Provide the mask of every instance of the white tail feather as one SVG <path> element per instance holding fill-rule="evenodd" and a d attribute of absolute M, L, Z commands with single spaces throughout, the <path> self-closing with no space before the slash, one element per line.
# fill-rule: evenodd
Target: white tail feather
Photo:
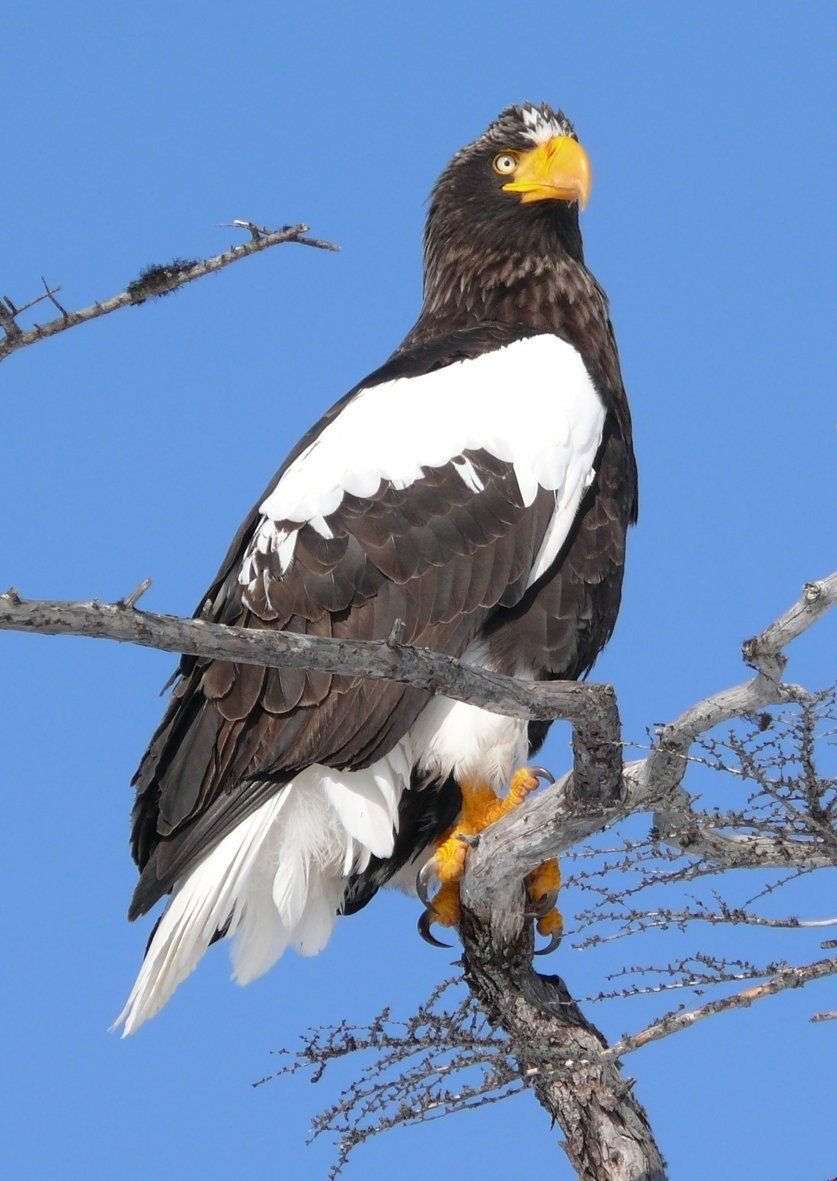
<path fill-rule="evenodd" d="M 410 768 L 407 759 L 400 750 L 363 771 L 340 773 L 321 766 L 311 766 L 233 829 L 176 887 L 152 939 L 143 964 L 127 1002 L 113 1026 L 128 1036 L 162 1009 L 180 983 L 194 970 L 218 930 L 226 928 L 225 938 L 232 938 L 233 980 L 246 985 L 267 971 L 290 944 L 304 955 L 316 955 L 330 939 L 348 875 L 365 868 L 371 855 L 386 857 L 392 853 L 399 801 Z"/>
<path fill-rule="evenodd" d="M 338 774 L 330 774 L 322 780 L 326 797 L 349 834 L 365 844 L 373 854 L 379 857 L 385 857 L 391 854 L 393 846 L 393 833 L 398 814 L 389 805 L 373 778 L 366 773 L 352 773 L 338 779 Z"/>

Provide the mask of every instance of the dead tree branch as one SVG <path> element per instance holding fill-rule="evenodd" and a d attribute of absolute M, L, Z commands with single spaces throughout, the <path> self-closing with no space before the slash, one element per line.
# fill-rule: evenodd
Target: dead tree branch
<path fill-rule="evenodd" d="M 691 746 L 700 735 L 722 723 L 806 695 L 799 687 L 781 683 L 780 672 L 786 660 L 774 645 L 791 641 L 816 622 L 837 599 L 837 572 L 818 582 L 807 584 L 799 601 L 761 635 L 745 645 L 745 659 L 760 659 L 760 670 L 752 680 L 712 696 L 683 712 L 675 721 L 660 729 L 656 748 L 646 757 L 623 766 L 620 797 L 603 807 L 596 799 L 591 803 L 574 790 L 574 771 L 486 832 L 468 862 L 463 898 L 491 928 L 500 946 L 516 944 L 523 926 L 523 878 L 537 865 L 637 811 L 656 809 L 655 824 L 662 839 L 692 854 L 703 856 L 727 868 L 816 867 L 834 864 L 834 853 L 811 841 L 754 834 L 728 834 L 713 830 L 714 818 L 703 817 L 682 787 Z M 771 675 L 761 668 L 771 661 Z"/>
<path fill-rule="evenodd" d="M 307 237 L 308 225 L 300 224 L 271 231 L 245 220 L 237 220 L 226 225 L 249 231 L 251 236 L 249 241 L 210 258 L 199 260 L 176 258 L 171 263 L 147 267 L 119 294 L 72 312 L 66 311 L 54 298 L 60 287 L 50 288 L 44 278 L 45 293 L 18 307 L 7 295 L 0 299 L 0 328 L 4 332 L 0 344 L 0 361 L 22 348 L 125 307 L 141 304 L 150 298 L 165 295 L 191 282 L 249 256 L 280 244 L 290 242 L 336 252 L 339 248 L 328 242 Z M 60 311 L 61 315 L 44 324 L 22 329 L 16 319 L 23 312 L 47 299 Z"/>
<path fill-rule="evenodd" d="M 789 988 L 799 988 L 812 981 L 837 973 L 837 958 L 828 958 L 800 967 L 787 967 L 762 984 L 707 1003 L 693 1010 L 673 1012 L 637 1033 L 623 1037 L 606 1051 L 604 1057 L 614 1060 L 672 1034 L 691 1027 L 700 1020 L 720 1013 L 750 1006 L 759 1000 Z"/>
<path fill-rule="evenodd" d="M 354 1150 L 372 1137 L 398 1127 L 430 1122 L 446 1115 L 495 1103 L 526 1088 L 529 1084 L 504 1035 L 491 1029 L 485 1016 L 459 978 L 451 978 L 438 985 L 412 1016 L 398 1020 L 387 1007 L 367 1025 L 357 1026 L 344 1021 L 335 1026 L 308 1030 L 294 1049 L 275 1051 L 285 1062 L 276 1072 L 258 1081 L 257 1085 L 310 1070 L 310 1082 L 320 1082 L 328 1068 L 348 1057 L 365 1059 L 361 1072 L 332 1105 L 314 1118 L 309 1142 L 327 1135 L 335 1141 L 337 1157 L 328 1178 L 337 1178 Z"/>
<path fill-rule="evenodd" d="M 471 852 L 460 891 L 464 910 L 460 931 L 465 948 L 466 979 L 479 1002 L 506 1033 L 523 1061 L 548 1044 L 552 1061 L 574 1064 L 571 1081 L 538 1078 L 532 1085 L 539 1100 L 567 1133 L 567 1152 L 580 1178 L 665 1177 L 662 1160 L 643 1109 L 617 1073 L 608 1072 L 601 1051 L 604 1041 L 578 1008 L 560 977 L 540 977 L 532 971 L 530 927 L 524 915 L 523 879 L 538 863 L 635 811 L 667 809 L 664 818 L 677 809 L 677 822 L 667 825 L 666 841 L 685 844 L 684 821 L 688 815 L 690 844 L 694 830 L 706 845 L 710 833 L 682 786 L 689 750 L 696 737 L 720 723 L 775 703 L 800 699 L 804 691 L 780 682 L 785 660 L 777 649 L 814 622 L 837 597 L 837 575 L 806 587 L 799 602 L 745 649 L 748 659 L 758 659 L 758 675 L 748 683 L 715 695 L 688 710 L 662 731 L 652 754 L 623 768 L 621 797 L 602 807 L 601 798 L 588 801 L 576 788 L 572 774 L 484 833 Z M 758 852 L 761 864 L 834 864 L 833 850 L 822 850 L 810 841 L 769 839 L 760 834 L 744 840 L 737 834 L 712 843 L 711 853 L 725 866 L 754 863 Z M 751 1001 L 794 982 L 783 974 L 772 989 L 751 990 Z"/>
<path fill-rule="evenodd" d="M 668 908 L 651 909 L 638 915 L 633 908 L 625 906 L 616 910 L 599 911 L 596 917 L 599 922 L 606 922 L 618 929 L 607 935 L 592 936 L 577 946 L 584 947 L 624 939 L 638 933 L 653 930 L 685 929 L 687 925 L 699 922 L 712 926 L 746 926 L 790 930 L 816 930 L 837 925 L 837 917 L 818 919 L 801 919 L 795 916 L 771 917 L 752 913 L 741 907 L 731 907 L 718 897 L 717 910 L 711 910 L 700 900 L 693 906 L 680 909 Z"/>
<path fill-rule="evenodd" d="M 532 928 L 524 913 L 523 879 L 537 864 L 635 812 L 654 812 L 657 834 L 671 847 L 728 868 L 748 866 L 809 869 L 836 863 L 826 825 L 792 836 L 762 828 L 749 832 L 724 832 L 717 816 L 700 812 L 682 785 L 694 741 L 722 722 L 752 715 L 770 705 L 813 701 L 813 695 L 781 680 L 785 662 L 781 648 L 813 624 L 837 599 L 837 574 L 807 585 L 798 603 L 744 648 L 745 659 L 756 668 L 755 678 L 697 703 L 660 731 L 650 755 L 621 767 L 622 744 L 616 700 L 611 687 L 558 682 L 533 684 L 502 677 L 433 652 L 402 645 L 397 627 L 386 641 L 352 642 L 266 630 L 242 629 L 138 611 L 134 605 L 146 584 L 118 604 L 26 602 L 14 591 L 0 597 L 0 629 L 106 638 L 215 659 L 272 666 L 302 667 L 406 683 L 519 718 L 570 718 L 574 728 L 574 769 L 564 779 L 483 833 L 470 854 L 461 889 L 465 979 L 492 1026 L 504 1033 L 514 1066 L 453 1095 L 469 1094 L 475 1102 L 524 1080 L 566 1135 L 565 1147 L 579 1177 L 593 1181 L 665 1181 L 665 1167 L 644 1110 L 619 1072 L 618 1056 L 711 1015 L 834 972 L 833 959 L 799 968 L 783 967 L 766 983 L 688 1013 L 678 1012 L 611 1047 L 585 1017 L 559 977 L 538 975 L 532 968 Z M 765 974 L 745 964 L 740 974 L 709 964 L 708 983 Z M 445 1076 L 436 1057 L 423 1058 L 420 1072 Z M 380 1095 L 361 1089 L 357 1103 L 378 1103 Z M 335 1108 L 336 1128 L 352 1108 Z M 443 1108 L 449 1091 L 442 1085 L 438 1100 Z M 348 1137 L 341 1161 L 357 1140 Z M 810 786 L 812 807 L 817 806 L 816 790 Z M 314 1049 L 306 1061 L 320 1062 Z"/>
<path fill-rule="evenodd" d="M 615 1062 L 605 1059 L 606 1039 L 581 1011 L 560 976 L 540 976 L 533 970 L 531 936 L 526 932 L 515 947 L 496 947 L 491 928 L 466 909 L 459 929 L 465 948 L 465 979 L 490 1021 L 507 1035 L 512 1053 L 524 1069 L 538 1101 L 565 1132 L 564 1149 L 581 1181 L 666 1181 L 665 1165 L 645 1111 Z"/>
<path fill-rule="evenodd" d="M 272 667 L 298 667 L 347 675 L 391 680 L 481 706 L 515 718 L 570 719 L 576 727 L 575 743 L 579 778 L 607 785 L 618 780 L 621 757 L 619 721 L 613 689 L 609 686 L 571 682 L 532 683 L 501 676 L 432 651 L 403 645 L 395 641 L 351 641 L 265 629 L 235 628 L 209 622 L 135 610 L 133 594 L 114 604 L 25 600 L 13 589 L 0 596 L 0 629 L 51 635 L 71 635 L 128 642 L 170 652 Z"/>

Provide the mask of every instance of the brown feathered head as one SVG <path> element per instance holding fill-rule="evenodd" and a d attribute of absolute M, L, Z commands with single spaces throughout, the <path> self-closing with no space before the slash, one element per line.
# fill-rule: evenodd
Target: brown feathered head
<path fill-rule="evenodd" d="M 543 262 L 564 253 L 579 263 L 583 258 L 578 214 L 589 196 L 592 178 L 589 160 L 565 114 L 546 105 L 527 104 L 506 108 L 479 138 L 456 153 L 433 189 L 425 233 L 425 299 L 432 304 L 448 303 L 463 273 L 483 276 L 488 283 L 504 283 L 523 273 L 537 273 Z"/>

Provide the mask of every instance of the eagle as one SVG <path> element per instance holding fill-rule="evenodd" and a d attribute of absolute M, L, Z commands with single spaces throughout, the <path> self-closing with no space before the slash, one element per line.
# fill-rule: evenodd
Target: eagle
<path fill-rule="evenodd" d="M 620 604 L 628 526 L 637 518 L 637 475 L 629 410 L 606 295 L 585 265 L 578 214 L 590 194 L 591 164 L 568 118 L 545 103 L 507 107 L 480 137 L 455 154 L 432 191 L 425 230 L 423 303 L 416 323 L 389 359 L 337 401 L 296 445 L 238 531 L 195 616 L 205 621 L 339 639 L 387 640 L 397 624 L 401 641 L 521 680 L 576 679 L 588 672 L 613 630 Z M 138 978 L 117 1023 L 127 1035 L 157 1013 L 215 940 L 230 940 L 234 980 L 244 985 L 266 972 L 289 946 L 306 956 L 323 950 L 339 916 L 357 912 L 387 883 L 416 888 L 427 904 L 419 926 L 432 942 L 431 923 L 455 926 L 467 834 L 476 832 L 522 800 L 544 774 L 528 763 L 547 735 L 548 722 L 514 719 L 403 684 L 294 668 L 270 668 L 188 656 L 181 660 L 171 700 L 134 778 L 132 850 L 140 875 L 128 917 L 135 919 L 171 895 L 150 939 Z M 550 862 L 527 883 L 543 934 L 560 934 L 556 866 Z"/>

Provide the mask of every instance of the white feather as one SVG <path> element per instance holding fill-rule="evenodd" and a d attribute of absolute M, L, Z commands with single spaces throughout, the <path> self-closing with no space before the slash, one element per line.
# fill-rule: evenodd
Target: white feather
<path fill-rule="evenodd" d="M 400 796 L 409 777 L 409 763 L 404 753 L 391 754 L 361 772 L 340 772 L 314 765 L 237 825 L 202 861 L 179 882 L 155 932 L 134 987 L 114 1026 L 130 1035 L 163 1007 L 177 987 L 194 969 L 218 930 L 226 928 L 226 938 L 232 939 L 233 979 L 246 985 L 269 969 L 289 944 L 306 956 L 322 949 L 333 929 L 348 875 L 365 869 L 371 855 L 386 857 L 392 853 Z"/>
<path fill-rule="evenodd" d="M 337 911 L 343 896 L 345 883 L 339 876 L 318 870 L 312 873 L 309 891 L 304 912 L 294 934 L 293 946 L 302 955 L 310 956 L 318 954 L 327 944 L 335 927 Z"/>
<path fill-rule="evenodd" d="M 231 943 L 230 956 L 233 969 L 232 979 L 240 985 L 248 984 L 268 971 L 286 949 L 289 939 L 289 930 L 275 904 L 271 887 L 274 867 L 268 863 L 267 858 L 261 858 L 249 881 L 245 900 L 238 905 L 236 922 Z"/>
<path fill-rule="evenodd" d="M 565 126 L 556 118 L 545 115 L 538 107 L 527 106 L 522 108 L 522 116 L 530 140 L 535 144 L 544 143 L 557 136 L 566 135 L 567 131 Z"/>
<path fill-rule="evenodd" d="M 384 858 L 391 855 L 394 842 L 394 834 L 397 824 L 397 813 L 385 799 L 376 782 L 376 777 L 367 771 L 353 772 L 334 772 L 322 767 L 322 784 L 325 795 L 341 822 L 347 833 L 364 843 L 373 855 Z"/>
<path fill-rule="evenodd" d="M 247 817 L 176 886 L 170 903 L 157 928 L 130 996 L 114 1025 L 123 1027 L 124 1035 L 130 1034 L 162 1008 L 177 987 L 194 969 L 217 931 L 229 922 L 232 935 L 247 890 L 248 878 L 274 821 L 284 802 L 279 794 Z"/>
<path fill-rule="evenodd" d="M 482 449 L 513 466 L 524 503 L 530 506 L 540 487 L 557 493 L 570 516 L 563 526 L 565 535 L 578 502 L 577 481 L 587 476 L 600 440 L 605 410 L 581 357 L 574 347 L 554 335 L 545 334 L 523 339 L 472 359 L 466 359 L 421 376 L 397 379 L 360 391 L 291 465 L 261 506 L 262 520 L 241 568 L 240 581 L 246 586 L 252 578 L 251 552 L 262 545 L 262 533 L 273 531 L 281 537 L 280 558 L 283 570 L 291 565 L 297 532 L 286 524 L 312 522 L 321 531 L 321 522 L 337 509 L 345 494 L 372 497 L 384 479 L 403 489 L 421 478 L 425 467 L 442 466 L 453 460 L 466 485 L 478 493 L 483 487 L 463 451 Z"/>
<path fill-rule="evenodd" d="M 525 720 L 506 717 L 472 705 L 437 695 L 428 703 L 410 730 L 409 741 L 418 753 L 418 769 L 445 777 L 452 775 L 460 782 L 486 783 L 497 789 L 507 787 L 512 770 L 525 763 L 528 752 L 528 728 Z M 469 644 L 462 662 L 492 668 L 485 641 L 478 639 Z M 518 672 L 519 677 L 531 676 L 531 671 L 521 668 Z"/>
<path fill-rule="evenodd" d="M 473 492 L 478 493 L 484 490 L 484 485 L 470 460 L 466 457 L 458 457 L 453 459 L 453 465 L 467 487 Z"/>

